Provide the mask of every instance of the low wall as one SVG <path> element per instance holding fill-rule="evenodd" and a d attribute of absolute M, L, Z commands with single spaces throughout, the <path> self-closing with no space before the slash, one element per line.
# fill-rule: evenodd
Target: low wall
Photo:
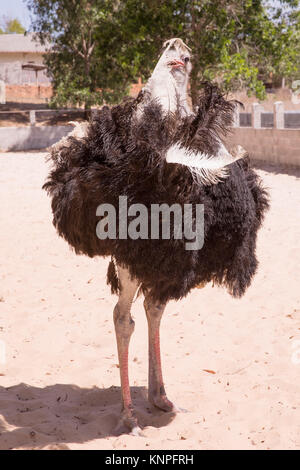
<path fill-rule="evenodd" d="M 23 150 L 42 149 L 50 146 L 59 140 L 73 130 L 74 126 L 48 126 L 38 127 L 33 126 L 29 127 L 0 127 L 0 151 L 12 151 Z"/>
<path fill-rule="evenodd" d="M 261 128 L 257 129 L 253 128 L 234 128 L 232 131 L 232 135 L 228 137 L 227 142 L 228 147 L 235 145 L 240 145 L 246 149 L 254 160 L 280 164 L 290 166 L 300 166 L 300 129 L 273 129 Z"/>
<path fill-rule="evenodd" d="M 6 102 L 31 103 L 39 104 L 40 103 L 47 103 L 51 97 L 53 92 L 51 85 L 20 85 L 6 84 Z"/>
<path fill-rule="evenodd" d="M 267 162 L 280 164 L 290 166 L 300 166 L 300 129 L 270 129 L 262 128 L 258 129 L 252 128 L 233 128 L 232 133 L 228 138 L 226 143 L 228 148 L 236 145 L 240 145 L 248 151 L 252 159 Z M 29 126 L 27 127 L 0 127 L 0 151 L 9 151 L 39 149 L 48 147 L 56 142 L 73 130 L 73 126 Z"/>

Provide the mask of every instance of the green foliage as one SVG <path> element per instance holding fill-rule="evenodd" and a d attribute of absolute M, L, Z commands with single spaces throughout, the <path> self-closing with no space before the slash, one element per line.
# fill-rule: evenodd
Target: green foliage
<path fill-rule="evenodd" d="M 113 10 L 114 0 L 28 0 L 29 7 L 36 17 L 33 26 L 41 42 L 49 45 L 48 52 L 44 58 L 53 81 L 54 95 L 52 106 L 83 105 L 88 109 L 91 105 L 106 102 L 117 102 L 126 92 L 133 75 L 126 75 L 126 70 L 122 68 L 122 54 L 117 59 L 109 43 L 114 41 L 114 35 L 116 35 L 116 26 L 114 21 Z M 118 52 L 121 47 L 118 43 Z"/>
<path fill-rule="evenodd" d="M 14 33 L 23 34 L 25 33 L 25 29 L 21 24 L 18 19 L 12 19 L 7 22 L 5 33 Z"/>
<path fill-rule="evenodd" d="M 249 94 L 254 94 L 262 100 L 265 95 L 264 82 L 277 75 L 291 77 L 296 71 L 300 56 L 299 49 L 299 4 L 297 0 L 277 1 L 277 9 L 272 8 L 273 3 L 260 0 L 172 0 L 161 2 L 157 0 L 126 0 L 118 11 L 119 39 L 123 45 L 127 60 L 123 60 L 144 77 L 148 77 L 154 65 L 162 42 L 170 37 L 180 37 L 191 47 L 193 54 L 193 68 L 191 78 L 191 98 L 196 99 L 201 81 L 208 78 L 218 81 L 225 91 L 233 91 L 245 87 Z"/>
<path fill-rule="evenodd" d="M 25 29 L 17 18 L 8 18 L 4 16 L 2 19 L 1 23 L 3 23 L 4 29 L 0 28 L 0 34 L 12 34 L 14 33 L 23 34 L 25 33 Z"/>
<path fill-rule="evenodd" d="M 200 82 L 208 78 L 216 80 L 225 91 L 246 88 L 249 94 L 254 94 L 262 99 L 265 95 L 264 81 L 283 76 L 291 80 L 299 73 L 300 33 L 299 0 L 277 0 L 276 5 L 270 0 L 126 0 L 122 1 L 106 0 L 26 0 L 35 16 L 33 26 L 42 41 L 51 41 L 52 47 L 45 59 L 53 79 L 54 91 L 53 104 L 59 106 L 71 103 L 83 104 L 87 107 L 105 102 L 116 102 L 126 93 L 131 82 L 141 76 L 144 81 L 148 78 L 155 64 L 163 41 L 171 37 L 180 37 L 191 47 L 193 54 L 193 68 L 191 78 L 191 98 L 196 99 Z"/>

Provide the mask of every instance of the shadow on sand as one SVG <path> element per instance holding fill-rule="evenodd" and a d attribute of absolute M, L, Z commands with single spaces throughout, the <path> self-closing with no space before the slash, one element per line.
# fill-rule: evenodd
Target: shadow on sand
<path fill-rule="evenodd" d="M 82 443 L 92 440 L 105 438 L 111 436 L 117 436 L 115 429 L 118 423 L 121 408 L 120 403 L 120 387 L 111 387 L 106 389 L 92 388 L 81 388 L 75 385 L 63 384 L 57 384 L 41 388 L 24 384 L 20 384 L 8 388 L 0 387 L 0 450 L 19 448 L 37 449 L 47 446 L 51 449 L 68 449 L 67 443 Z M 142 387 L 132 387 L 132 395 L 137 417 L 141 427 L 151 426 L 159 428 L 165 426 L 174 419 L 175 413 L 166 413 L 151 406 L 147 400 L 147 390 Z"/>
<path fill-rule="evenodd" d="M 256 169 L 265 171 L 270 173 L 277 174 L 285 174 L 290 176 L 294 176 L 298 178 L 300 178 L 300 167 L 292 166 L 285 166 L 280 164 L 270 163 L 260 162 L 256 160 L 257 161 L 253 160 L 255 161 L 252 161 L 252 166 Z"/>

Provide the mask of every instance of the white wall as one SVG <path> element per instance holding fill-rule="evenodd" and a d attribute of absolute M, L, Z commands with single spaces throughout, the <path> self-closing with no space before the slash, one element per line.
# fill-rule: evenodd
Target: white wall
<path fill-rule="evenodd" d="M 227 138 L 227 146 L 229 147 L 236 145 L 240 145 L 248 151 L 251 158 L 255 160 L 280 164 L 287 166 L 300 166 L 300 129 L 272 129 L 262 128 L 258 129 L 250 128 L 234 128 L 232 131 L 232 135 Z"/>
<path fill-rule="evenodd" d="M 19 85 L 36 83 L 36 76 L 34 71 L 22 70 L 22 65 L 31 62 L 41 65 L 43 64 L 43 53 L 35 53 L 27 52 L 8 53 L 0 52 L 0 79 L 4 80 L 8 84 L 19 84 Z M 45 72 L 40 70 L 38 73 L 38 83 L 49 83 L 50 81 Z"/>
<path fill-rule="evenodd" d="M 43 149 L 55 143 L 72 131 L 75 127 L 71 126 L 47 126 L 39 127 L 32 126 L 28 127 L 0 127 L 0 151 L 13 151 L 20 150 Z"/>

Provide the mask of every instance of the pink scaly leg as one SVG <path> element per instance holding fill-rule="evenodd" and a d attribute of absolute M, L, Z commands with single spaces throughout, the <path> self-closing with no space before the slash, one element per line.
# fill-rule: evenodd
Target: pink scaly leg
<path fill-rule="evenodd" d="M 120 373 L 122 396 L 122 414 L 118 429 L 120 429 L 124 426 L 130 430 L 134 434 L 140 434 L 140 429 L 138 425 L 136 417 L 134 416 L 129 384 L 128 371 L 128 351 L 130 339 L 134 329 L 134 322 L 131 316 L 130 312 L 133 299 L 138 287 L 138 281 L 132 280 L 127 270 L 118 266 L 118 271 L 120 286 L 119 300 L 114 309 L 114 320 L 117 343 Z"/>
<path fill-rule="evenodd" d="M 159 331 L 161 318 L 166 305 L 152 300 L 150 294 L 146 292 L 144 305 L 148 322 L 149 357 L 149 383 L 148 396 L 150 403 L 165 411 L 177 411 L 176 407 L 173 404 L 167 397 L 164 386 L 162 373 L 160 349 L 160 338 Z"/>

